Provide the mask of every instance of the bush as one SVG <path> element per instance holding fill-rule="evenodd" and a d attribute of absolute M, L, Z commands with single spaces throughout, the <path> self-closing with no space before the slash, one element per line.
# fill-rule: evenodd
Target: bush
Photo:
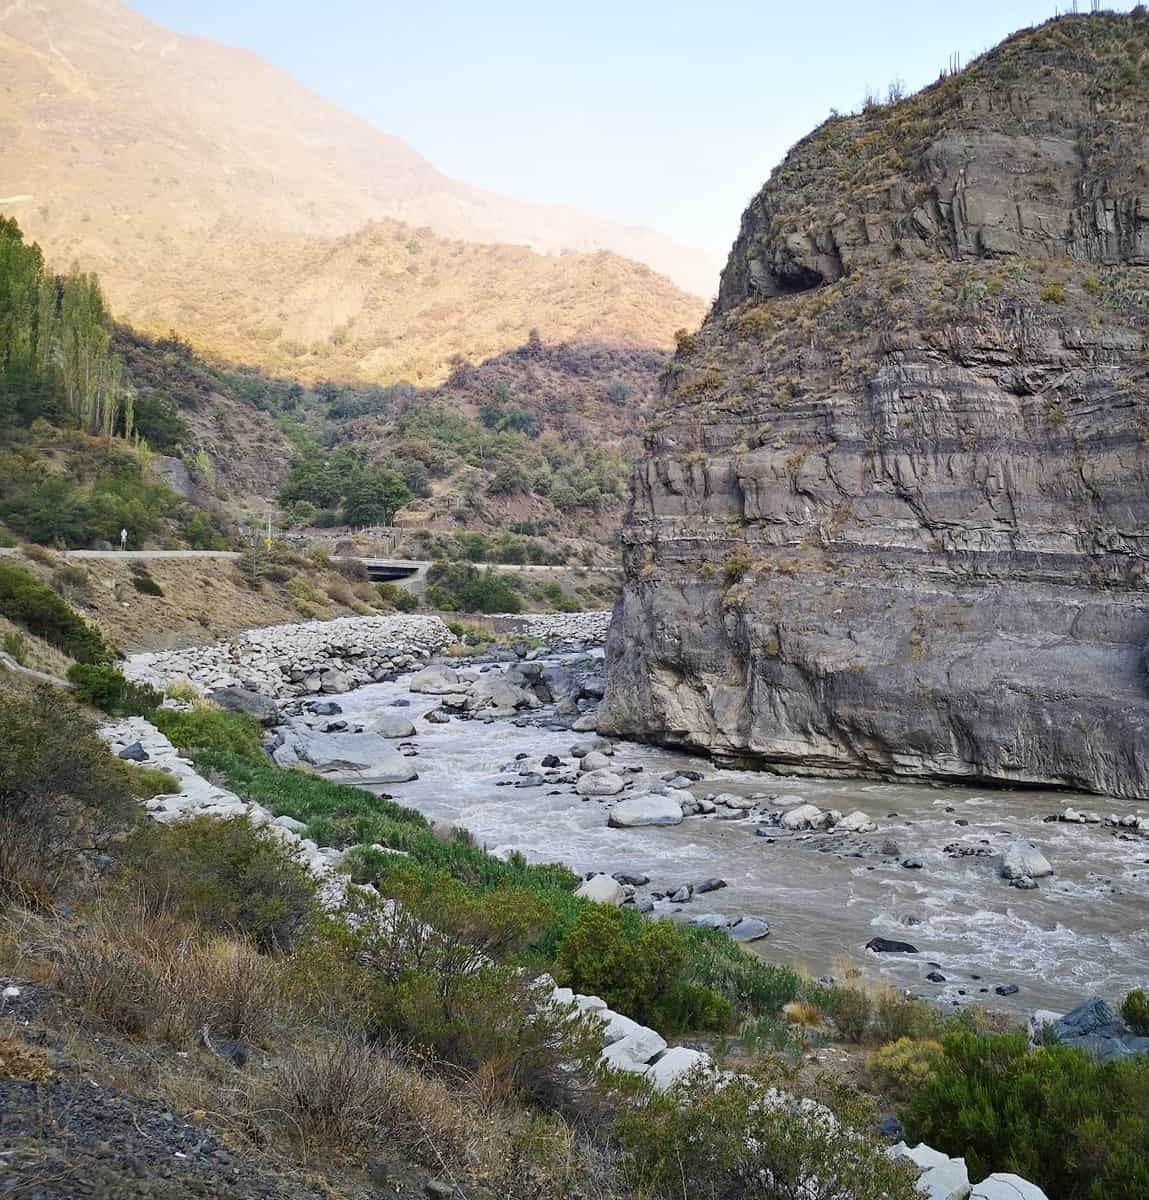
<path fill-rule="evenodd" d="M 242 941 L 206 936 L 196 926 L 179 922 L 167 914 L 149 914 L 128 902 L 103 904 L 79 927 L 60 927 L 53 948 L 57 986 L 89 1012 L 125 1034 L 157 1037 L 179 1046 L 193 1046 L 206 1030 L 208 1038 L 267 1043 L 275 1030 L 282 1005 L 280 997 L 283 968 Z"/>
<path fill-rule="evenodd" d="M 16 695 L 0 695 L 0 729 L 4 729 L 0 758 L 0 899 L 47 905 L 65 878 L 74 877 L 82 849 L 101 849 L 136 817 L 136 804 L 126 771 L 96 736 L 83 713 L 54 689 L 42 688 L 25 700 Z"/>
<path fill-rule="evenodd" d="M 1000 1171 L 1014 1172 L 1037 1184 L 1054 1200 L 1133 1200 L 1149 1195 L 1149 1058 L 1139 1057 L 1097 1064 L 1085 1052 L 1059 1045 L 1043 1046 L 1030 1051 L 1025 1033 L 989 1036 L 957 1031 L 943 1038 L 944 1056 L 903 1115 L 908 1141 L 922 1140 L 951 1155 L 965 1155 L 972 1179 Z"/>
<path fill-rule="evenodd" d="M 166 913 L 195 922 L 204 929 L 246 937 L 261 951 L 291 947 L 316 916 L 316 881 L 299 861 L 277 841 L 257 830 L 244 816 L 229 819 L 199 818 L 172 825 L 152 825 L 137 832 L 125 847 L 123 860 L 133 887 L 146 913 Z"/>
<path fill-rule="evenodd" d="M 25 665 L 27 660 L 28 643 L 26 638 L 20 631 L 6 631 L 2 641 L 3 650 L 18 664 Z"/>
<path fill-rule="evenodd" d="M 901 1037 L 869 1055 L 866 1061 L 867 1070 L 875 1087 L 894 1100 L 901 1101 L 909 1099 L 922 1087 L 933 1074 L 943 1054 L 942 1043 L 932 1040 L 916 1040 L 909 1037 Z"/>
<path fill-rule="evenodd" d="M 721 1084 L 696 1071 L 665 1093 L 656 1093 L 624 1103 L 614 1131 L 625 1158 L 622 1165 L 630 1185 L 625 1193 L 663 1200 L 686 1196 L 696 1200 L 729 1200 L 754 1197 L 763 1200 L 842 1200 L 914 1200 L 916 1171 L 904 1162 L 894 1162 L 870 1136 L 877 1114 L 872 1105 L 846 1086 L 822 1085 L 817 1096 L 835 1114 L 836 1122 L 814 1106 L 772 1098 L 767 1086 L 782 1079 L 735 1076 Z"/>
<path fill-rule="evenodd" d="M 410 591 L 394 583 L 384 581 L 376 584 L 375 587 L 381 601 L 401 612 L 408 612 L 417 608 L 419 603 L 418 598 Z"/>
<path fill-rule="evenodd" d="M 1065 283 L 1061 281 L 1056 281 L 1049 284 L 1042 289 L 1040 295 L 1042 301 L 1055 304 L 1062 304 L 1066 302 L 1067 298 L 1067 292 Z"/>
<path fill-rule="evenodd" d="M 1149 1036 L 1149 996 L 1143 990 L 1135 989 L 1127 994 L 1122 1003 L 1121 1008 L 1122 1017 L 1134 1032 L 1141 1036 Z"/>
<path fill-rule="evenodd" d="M 859 988 L 837 986 L 829 990 L 829 1013 L 842 1037 L 848 1041 L 859 1042 L 865 1037 L 871 1017 L 872 1003 L 868 995 Z"/>
<path fill-rule="evenodd" d="M 427 576 L 427 600 L 431 606 L 444 611 L 460 611 L 490 613 L 519 613 L 522 609 L 522 600 L 506 579 L 491 570 L 481 572 L 470 563 L 456 562 L 452 563 L 436 562 L 429 570 Z"/>
<path fill-rule="evenodd" d="M 54 591 L 39 582 L 28 571 L 0 562 L 0 614 L 22 625 L 31 633 L 53 644 L 78 662 L 93 664 L 110 662 L 114 656 L 99 631 L 87 623 Z"/>
<path fill-rule="evenodd" d="M 114 716 L 150 715 L 163 701 L 163 695 L 151 686 L 128 681 L 119 670 L 108 664 L 94 665 L 77 663 L 68 669 L 67 677 L 74 685 L 76 698 Z"/>
<path fill-rule="evenodd" d="M 220 750 L 259 762 L 264 761 L 261 745 L 262 730 L 257 721 L 249 715 L 202 707 L 186 712 L 169 709 L 158 709 L 153 716 L 153 723 L 181 750 L 189 753 L 211 750 Z"/>
<path fill-rule="evenodd" d="M 678 927 L 666 921 L 644 922 L 609 906 L 593 905 L 584 911 L 560 945 L 555 967 L 561 982 L 577 991 L 601 996 L 612 1007 L 667 1034 L 689 1029 L 724 1029 L 732 1022 L 731 1004 L 714 990 L 690 980 L 690 946 Z"/>

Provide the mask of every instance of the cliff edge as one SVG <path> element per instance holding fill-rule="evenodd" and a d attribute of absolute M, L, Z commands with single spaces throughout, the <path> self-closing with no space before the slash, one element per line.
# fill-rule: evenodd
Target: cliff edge
<path fill-rule="evenodd" d="M 865 774 L 1068 787 L 1125 796 L 1149 796 L 1149 579 L 1149 130 L 1149 13 L 1064 17 L 1019 34 L 913 97 L 829 120 L 793 149 L 746 211 L 714 308 L 698 334 L 681 337 L 647 441 L 623 535 L 627 578 L 611 631 L 601 730 L 710 752 L 722 761 L 817 774 Z"/>

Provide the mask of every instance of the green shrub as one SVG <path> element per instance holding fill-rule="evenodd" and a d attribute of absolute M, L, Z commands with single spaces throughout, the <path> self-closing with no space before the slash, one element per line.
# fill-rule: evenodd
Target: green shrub
<path fill-rule="evenodd" d="M 911 1098 L 932 1076 L 943 1054 L 942 1044 L 934 1040 L 918 1040 L 908 1037 L 901 1037 L 869 1055 L 866 1061 L 867 1070 L 876 1088 L 894 1100 L 902 1101 Z"/>
<path fill-rule="evenodd" d="M 410 591 L 392 582 L 384 581 L 374 585 L 380 598 L 385 603 L 402 612 L 409 612 L 418 607 L 418 598 Z"/>
<path fill-rule="evenodd" d="M 1056 304 L 1062 304 L 1066 302 L 1067 298 L 1067 292 L 1065 283 L 1061 281 L 1056 281 L 1047 285 L 1041 290 L 1040 297 L 1044 302 Z"/>
<path fill-rule="evenodd" d="M 154 713 L 153 722 L 179 750 L 189 753 L 212 750 L 219 750 L 259 762 L 264 761 L 261 745 L 262 730 L 255 719 L 245 714 L 228 712 L 210 708 L 198 708 L 187 712 L 160 708 Z"/>
<path fill-rule="evenodd" d="M 120 671 L 110 664 L 93 664 L 75 663 L 68 669 L 67 676 L 74 686 L 76 698 L 114 716 L 149 715 L 159 706 L 163 699 L 162 694 L 148 685 L 128 681 Z"/>
<path fill-rule="evenodd" d="M 0 562 L 0 614 L 25 627 L 30 633 L 43 638 L 79 662 L 93 664 L 110 662 L 114 655 L 99 631 L 87 623 L 54 591 L 36 580 L 28 571 Z"/>
<path fill-rule="evenodd" d="M 21 665 L 26 665 L 28 645 L 26 637 L 20 631 L 8 631 L 4 634 L 2 643 L 4 652 L 8 654 L 14 661 Z"/>
<path fill-rule="evenodd" d="M 123 861 L 132 889 L 147 913 L 168 913 L 214 931 L 244 936 L 262 951 L 289 948 L 311 924 L 317 913 L 315 879 L 283 844 L 262 833 L 243 816 L 223 820 L 205 817 L 167 825 L 152 824 L 138 831 L 124 848 Z"/>
<path fill-rule="evenodd" d="M 80 710 L 56 689 L 44 687 L 25 697 L 0 693 L 0 831 L 0 899 L 45 904 L 65 879 L 75 879 L 78 856 L 86 849 L 99 849 L 134 820 L 138 809 L 123 765 L 110 754 Z"/>
<path fill-rule="evenodd" d="M 614 1131 L 629 1184 L 626 1193 L 656 1200 L 675 1200 L 684 1196 L 699 1200 L 789 1200 L 794 1197 L 816 1200 L 914 1200 L 916 1171 L 904 1162 L 893 1162 L 871 1135 L 877 1114 L 874 1106 L 849 1087 L 821 1084 L 814 1096 L 834 1112 L 838 1123 L 828 1123 L 816 1108 L 771 1099 L 767 1086 L 787 1082 L 775 1073 L 757 1079 L 739 1074 L 720 1084 L 697 1071 L 666 1092 L 623 1097 Z"/>
<path fill-rule="evenodd" d="M 427 572 L 427 601 L 432 607 L 445 611 L 459 611 L 489 613 L 519 613 L 522 609 L 522 600 L 509 581 L 492 570 L 480 571 L 473 564 L 462 562 L 435 562 Z"/>
<path fill-rule="evenodd" d="M 1030 1050 L 1025 1033 L 986 1036 L 956 1031 L 943 1039 L 945 1055 L 903 1115 L 908 1141 L 924 1140 L 941 1151 L 966 1157 L 971 1179 L 1002 1171 L 1017 1173 L 1045 1190 L 1052 1200 L 1137 1200 L 1149 1194 L 1149 1058 L 1144 1056 L 1098 1064 L 1084 1052 L 1056 1044 Z"/>
<path fill-rule="evenodd" d="M 611 1006 L 668 1034 L 688 1029 L 725 1028 L 733 1021 L 730 1003 L 711 988 L 691 981 L 690 948 L 680 929 L 668 921 L 635 921 L 615 907 L 594 904 L 583 912 L 561 943 L 555 966 L 560 981 L 576 991 L 599 995 Z"/>
<path fill-rule="evenodd" d="M 1122 1003 L 1121 1008 L 1121 1015 L 1132 1030 L 1141 1036 L 1149 1036 L 1149 996 L 1142 989 L 1135 989 L 1127 994 Z"/>
<path fill-rule="evenodd" d="M 133 585 L 138 594 L 160 597 L 164 595 L 163 591 L 144 566 L 136 564 L 132 567 L 131 572 Z"/>
<path fill-rule="evenodd" d="M 869 996 L 859 988 L 836 986 L 829 990 L 829 1013 L 842 1037 L 848 1041 L 859 1042 L 865 1037 L 872 1013 L 872 1003 Z"/>

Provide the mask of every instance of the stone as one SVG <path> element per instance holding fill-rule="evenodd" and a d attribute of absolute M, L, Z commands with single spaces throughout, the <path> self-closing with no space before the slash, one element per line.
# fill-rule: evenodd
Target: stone
<path fill-rule="evenodd" d="M 922 859 L 918 857 L 908 857 L 902 860 L 901 865 L 904 869 L 917 870 L 922 869 L 924 865 Z"/>
<path fill-rule="evenodd" d="M 1100 1061 L 1125 1058 L 1138 1054 L 1149 1055 L 1149 1037 L 1140 1037 L 1127 1027 L 1110 1004 L 1102 998 L 1095 996 L 1079 1005 L 1052 1024 L 1052 1030 L 1058 1041 L 1066 1045 L 1084 1050 Z"/>
<path fill-rule="evenodd" d="M 371 720 L 366 730 L 388 739 L 397 739 L 414 737 L 416 730 L 414 724 L 405 717 L 395 713 L 384 713 Z"/>
<path fill-rule="evenodd" d="M 926 979 L 930 982 L 937 983 L 942 983 L 946 982 L 946 977 L 940 972 L 935 970 L 930 972 L 926 975 Z"/>
<path fill-rule="evenodd" d="M 608 875 L 599 874 L 586 881 L 576 890 L 575 895 L 581 898 L 591 900 L 598 903 L 616 906 L 622 905 L 626 898 L 626 894 L 621 884 Z"/>
<path fill-rule="evenodd" d="M 1048 1200 L 1044 1191 L 1035 1185 L 1012 1173 L 994 1173 L 972 1188 L 968 1200 Z"/>
<path fill-rule="evenodd" d="M 782 814 L 779 823 L 782 829 L 791 831 L 810 830 L 823 827 L 828 815 L 817 807 L 811 804 L 804 804 L 796 808 L 791 809 Z"/>
<path fill-rule="evenodd" d="M 1008 847 L 1003 857 L 1001 871 L 1005 879 L 1016 879 L 1025 878 L 1036 879 L 1053 874 L 1053 868 L 1046 858 L 1031 842 L 1016 841 Z"/>
<path fill-rule="evenodd" d="M 607 823 L 614 827 L 624 828 L 680 824 L 684 818 L 681 804 L 673 797 L 648 794 L 628 797 L 612 806 Z M 587 780 L 593 776 L 584 776 Z"/>
<path fill-rule="evenodd" d="M 307 706 L 309 711 L 318 716 L 336 716 L 341 714 L 343 710 L 341 705 L 334 701 L 316 701 L 311 703 Z"/>
<path fill-rule="evenodd" d="M 215 688 L 209 692 L 210 699 L 220 707 L 230 711 L 245 713 L 253 717 L 263 725 L 269 727 L 279 723 L 281 717 L 279 707 L 274 700 L 258 693 L 235 687 Z"/>
<path fill-rule="evenodd" d="M 1016 995 L 1019 991 L 1018 985 L 1012 984 L 999 985 L 994 988 L 995 995 L 1003 996 Z"/>
<path fill-rule="evenodd" d="M 458 691 L 459 677 L 455 671 L 445 667 L 436 665 L 424 669 L 414 674 L 408 683 L 408 690 L 418 694 L 443 695 Z"/>
<path fill-rule="evenodd" d="M 455 1195 L 455 1188 L 449 1181 L 437 1179 L 431 1179 L 424 1186 L 424 1192 L 428 1200 L 452 1200 Z"/>
<path fill-rule="evenodd" d="M 615 795 L 623 791 L 625 786 L 624 780 L 618 775 L 609 770 L 598 770 L 582 774 L 578 780 L 575 790 L 580 795 L 592 797 L 602 797 Z"/>
<path fill-rule="evenodd" d="M 768 936 L 770 931 L 769 923 L 762 918 L 744 916 L 729 926 L 728 931 L 731 937 L 738 942 L 748 943 L 760 940 Z"/>
<path fill-rule="evenodd" d="M 425 714 L 423 719 L 432 724 L 445 724 L 450 722 L 450 716 L 440 710 L 436 709 Z"/>
<path fill-rule="evenodd" d="M 881 937 L 874 937 L 867 942 L 865 948 L 876 953 L 898 953 L 915 954 L 919 953 L 918 949 L 911 944 L 907 942 Z"/>
<path fill-rule="evenodd" d="M 118 757 L 124 760 L 140 763 L 149 761 L 150 756 L 139 741 L 135 741 L 118 752 Z"/>
<path fill-rule="evenodd" d="M 943 1153 L 934 1149 L 923 1143 L 913 1147 L 908 1146 L 905 1142 L 899 1142 L 888 1149 L 889 1157 L 895 1160 L 907 1160 L 924 1170 L 946 1165 L 951 1161 L 949 1157 Z"/>
<path fill-rule="evenodd" d="M 615 1069 L 642 1073 L 650 1060 L 667 1049 L 667 1042 L 655 1031 L 631 1022 L 632 1029 L 623 1036 L 607 1045 L 602 1056 L 603 1061 L 609 1066 Z M 608 1037 L 611 1026 L 608 1024 Z"/>
<path fill-rule="evenodd" d="M 712 892 L 728 887 L 727 882 L 723 879 L 714 877 L 710 877 L 694 885 L 694 889 L 695 894 L 703 894 Z"/>
<path fill-rule="evenodd" d="M 408 781 L 417 778 L 417 771 L 384 738 L 368 734 L 313 734 L 289 737 L 284 744 L 273 752 L 273 759 L 282 765 L 290 765 L 290 755 L 310 765 L 320 774 L 335 781 L 367 786 Z"/>
<path fill-rule="evenodd" d="M 645 1072 L 646 1077 L 658 1091 L 666 1091 L 682 1078 L 697 1070 L 711 1065 L 711 1058 L 703 1052 L 685 1047 L 675 1046 L 665 1051 Z"/>
<path fill-rule="evenodd" d="M 605 755 L 598 751 L 593 751 L 583 756 L 579 763 L 579 768 L 580 772 L 585 772 L 603 770 L 609 769 L 611 765 L 610 759 Z"/>
<path fill-rule="evenodd" d="M 1028 876 L 1022 876 L 1010 880 L 1010 886 L 1019 890 L 1036 890 L 1040 887 L 1037 882 Z"/>
<path fill-rule="evenodd" d="M 597 730 L 598 720 L 597 713 L 588 713 L 581 716 L 574 721 L 571 728 L 575 732 L 593 732 Z"/>
<path fill-rule="evenodd" d="M 847 832 L 859 834 L 871 833 L 876 831 L 878 826 L 869 816 L 860 810 L 855 810 L 836 823 L 834 827 L 836 832 Z"/>
<path fill-rule="evenodd" d="M 916 1184 L 918 1191 L 924 1194 L 925 1200 L 967 1200 L 970 1194 L 970 1184 L 967 1167 L 963 1158 L 955 1158 L 924 1170 L 918 1179 Z"/>

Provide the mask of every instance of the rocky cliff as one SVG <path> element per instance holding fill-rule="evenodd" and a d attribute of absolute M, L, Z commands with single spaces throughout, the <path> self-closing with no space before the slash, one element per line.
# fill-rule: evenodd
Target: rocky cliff
<path fill-rule="evenodd" d="M 827 122 L 794 148 L 747 210 L 713 309 L 699 334 L 681 339 L 638 471 L 624 538 L 627 581 L 608 643 L 608 687 L 600 728 L 779 770 L 1054 785 L 1128 796 L 1149 796 L 1149 596 L 1145 554 L 1149 544 L 1149 143 L 1149 14 L 1066 17 L 1021 34 L 914 97 Z"/>

